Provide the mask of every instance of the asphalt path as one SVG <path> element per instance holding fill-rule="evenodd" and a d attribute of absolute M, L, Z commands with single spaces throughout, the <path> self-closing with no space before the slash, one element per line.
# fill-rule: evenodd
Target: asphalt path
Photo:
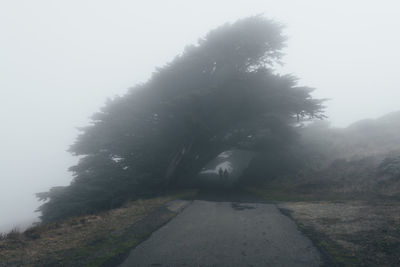
<path fill-rule="evenodd" d="M 228 266 L 318 266 L 322 264 L 320 254 L 309 239 L 302 234 L 292 220 L 280 212 L 274 204 L 258 203 L 223 202 L 217 201 L 195 200 L 186 206 L 180 214 L 151 235 L 149 239 L 145 241 L 131 251 L 128 257 L 120 266 Z M 183 206 L 175 202 L 173 206 Z"/>

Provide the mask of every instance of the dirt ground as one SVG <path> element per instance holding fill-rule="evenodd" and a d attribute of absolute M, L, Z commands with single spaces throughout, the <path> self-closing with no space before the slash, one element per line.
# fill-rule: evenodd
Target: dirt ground
<path fill-rule="evenodd" d="M 325 201 L 318 202 L 283 202 L 277 205 L 282 211 L 292 217 L 297 223 L 299 227 L 306 235 L 310 236 L 328 258 L 327 265 L 340 266 L 400 266 L 400 202 L 394 201 L 378 201 L 374 202 L 356 201 L 343 201 L 339 202 Z"/>

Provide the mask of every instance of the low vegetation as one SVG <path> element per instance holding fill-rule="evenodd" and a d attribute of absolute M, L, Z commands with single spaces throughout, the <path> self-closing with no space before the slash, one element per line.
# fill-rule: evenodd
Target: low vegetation
<path fill-rule="evenodd" d="M 323 201 L 321 202 L 286 202 L 278 204 L 280 208 L 286 210 L 289 214 L 298 224 L 300 229 L 314 241 L 319 247 L 332 265 L 347 266 L 400 266 L 400 202 L 394 201 L 381 201 L 374 203 L 363 201 L 355 201 L 329 202 Z"/>
<path fill-rule="evenodd" d="M 353 182 L 351 187 L 335 186 L 330 182 L 314 181 L 310 184 L 305 178 L 294 183 L 276 181 L 268 186 L 249 189 L 267 200 L 275 202 L 282 211 L 294 219 L 301 231 L 312 239 L 322 253 L 328 266 L 400 266 L 400 210 L 399 191 L 395 191 L 395 198 L 393 194 L 393 189 L 378 188 L 377 190 L 364 190 L 360 192 L 360 188 L 371 188 L 359 180 Z"/>
<path fill-rule="evenodd" d="M 118 261 L 119 257 L 134 247 L 141 241 L 147 237 L 150 233 L 176 215 L 174 212 L 162 212 L 160 216 L 152 218 L 151 222 L 142 222 L 147 225 L 154 224 L 154 228 L 145 227 L 138 225 L 148 216 L 164 206 L 167 202 L 179 198 L 192 198 L 196 191 L 185 191 L 185 192 L 149 199 L 140 199 L 133 202 L 128 202 L 119 208 L 95 214 L 73 217 L 62 221 L 51 223 L 44 223 L 30 228 L 23 232 L 14 230 L 7 234 L 2 234 L 0 242 L 0 266 L 104 266 L 114 261 Z"/>

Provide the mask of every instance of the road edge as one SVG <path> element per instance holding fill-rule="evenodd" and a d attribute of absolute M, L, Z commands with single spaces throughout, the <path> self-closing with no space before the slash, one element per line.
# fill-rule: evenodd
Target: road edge
<path fill-rule="evenodd" d="M 285 216 L 292 220 L 296 225 L 298 230 L 305 236 L 309 238 L 320 254 L 321 256 L 322 265 L 320 266 L 327 267 L 340 267 L 346 265 L 341 264 L 337 261 L 333 255 L 331 255 L 326 247 L 328 245 L 333 246 L 338 250 L 337 245 L 326 236 L 321 233 L 310 227 L 305 226 L 295 219 L 292 215 L 292 211 L 288 209 L 283 208 L 279 206 L 279 203 L 275 203 L 276 208 Z M 324 245 L 321 243 L 327 243 Z"/>
<path fill-rule="evenodd" d="M 166 224 L 179 214 L 194 201 L 192 200 L 172 200 L 153 211 L 145 217 L 128 228 L 123 235 L 123 239 L 120 240 L 120 246 L 115 249 L 112 254 L 107 256 L 92 264 L 87 265 L 90 266 L 113 267 L 118 266 L 124 262 L 132 250 L 150 237 L 153 233 Z"/>

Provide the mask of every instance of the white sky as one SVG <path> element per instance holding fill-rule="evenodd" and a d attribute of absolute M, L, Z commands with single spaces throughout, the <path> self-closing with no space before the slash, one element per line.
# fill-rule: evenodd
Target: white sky
<path fill-rule="evenodd" d="M 240 18 L 261 13 L 286 25 L 285 32 L 289 37 L 284 66 L 281 71 L 298 75 L 301 84 L 316 87 L 315 96 L 332 99 L 328 104 L 327 113 L 335 126 L 345 126 L 358 119 L 376 117 L 392 111 L 400 110 L 400 80 L 397 75 L 400 68 L 400 2 L 393 0 L 297 0 L 206 0 L 200 1 L 180 0 L 115 1 L 87 0 L 0 0 L 0 231 L 8 228 L 12 225 L 33 218 L 33 210 L 38 206 L 33 193 L 47 190 L 51 186 L 68 184 L 71 178 L 66 169 L 76 161 L 65 151 L 74 140 L 77 134 L 75 127 L 87 125 L 89 116 L 102 106 L 106 98 L 125 92 L 128 87 L 147 80 L 154 68 L 168 62 L 188 44 L 194 43 L 212 29 L 226 22 L 232 22 Z"/>

